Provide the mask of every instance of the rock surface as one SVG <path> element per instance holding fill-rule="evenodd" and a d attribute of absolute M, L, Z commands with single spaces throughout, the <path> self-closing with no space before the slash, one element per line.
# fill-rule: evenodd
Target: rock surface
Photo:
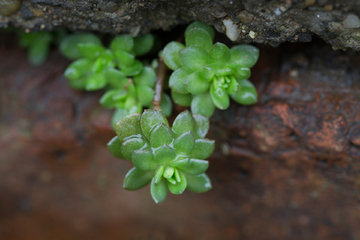
<path fill-rule="evenodd" d="M 170 195 L 161 206 L 156 206 L 150 196 L 149 187 L 135 192 L 129 192 L 122 189 L 122 180 L 132 164 L 113 158 L 104 146 L 114 135 L 110 125 L 111 112 L 97 104 L 102 92 L 79 92 L 70 89 L 62 74 L 69 62 L 56 51 L 51 52 L 50 58 L 42 67 L 34 68 L 27 63 L 25 51 L 20 49 L 14 38 L 8 35 L 1 35 L 0 41 L 0 239 L 8 240 L 89 239 L 155 239 L 203 239 L 210 240 L 255 239 L 318 239 L 323 240 L 360 239 L 360 204 L 359 200 L 360 180 L 360 110 L 359 97 L 360 87 L 359 74 L 360 54 L 354 51 L 341 52 L 335 51 L 319 39 L 310 43 L 287 44 L 278 49 L 259 44 L 261 56 L 259 61 L 253 69 L 251 79 L 257 87 L 260 95 L 260 103 L 249 107 L 233 105 L 226 111 L 217 111 L 212 119 L 210 137 L 216 139 L 217 149 L 211 158 L 209 172 L 214 189 L 204 194 L 195 194 L 187 191 L 180 196 Z"/>
<path fill-rule="evenodd" d="M 19 27 L 31 31 L 50 31 L 62 27 L 75 31 L 93 31 L 116 34 L 126 32 L 134 36 L 158 29 L 169 30 L 179 25 L 184 25 L 195 20 L 199 20 L 215 27 L 219 32 L 226 33 L 232 41 L 241 42 L 253 42 L 269 44 L 275 46 L 287 41 L 294 42 L 310 42 L 313 35 L 317 36 L 323 39 L 335 49 L 349 49 L 360 50 L 360 2 L 356 0 L 238 0 L 221 0 L 211 1 L 207 0 L 171 1 L 155 0 L 151 1 L 139 0 L 97 0 L 91 1 L 83 0 L 79 1 L 69 0 L 23 0 L 20 11 L 11 15 L 10 10 L 0 15 L 0 27 L 11 26 Z M 0 0 L 0 5 L 9 2 L 16 4 L 21 0 Z"/>

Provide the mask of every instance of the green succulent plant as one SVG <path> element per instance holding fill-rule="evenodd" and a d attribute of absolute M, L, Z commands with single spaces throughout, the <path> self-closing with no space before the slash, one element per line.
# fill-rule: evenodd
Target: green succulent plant
<path fill-rule="evenodd" d="M 214 150 L 214 140 L 204 139 L 209 129 L 209 119 L 199 114 L 193 115 L 188 111 L 184 111 L 177 116 L 171 129 L 164 115 L 157 111 L 153 110 L 146 110 L 141 114 L 137 113 L 129 115 L 121 119 L 116 125 L 116 135 L 108 144 L 108 148 L 113 155 L 119 158 L 132 161 L 135 167 L 130 170 L 125 177 L 124 183 L 123 187 L 128 190 L 136 190 L 143 187 L 151 182 L 150 189 L 152 197 L 157 204 L 161 203 L 165 200 L 168 190 L 174 194 L 181 194 L 186 189 L 196 192 L 205 192 L 211 189 L 211 181 L 205 173 L 208 167 L 208 161 L 204 160 L 210 156 Z"/>
<path fill-rule="evenodd" d="M 69 65 L 64 74 L 73 88 L 78 89 L 84 89 L 90 91 L 98 90 L 104 88 L 107 90 L 100 100 L 100 102 L 104 107 L 116 109 L 113 116 L 112 121 L 113 126 L 122 118 L 128 115 L 136 112 L 141 113 L 144 107 L 151 108 L 154 95 L 154 87 L 156 79 L 156 75 L 153 68 L 145 66 L 138 60 L 134 57 L 143 55 L 150 51 L 154 43 L 154 37 L 150 34 L 134 38 L 127 34 L 119 35 L 112 40 L 108 49 L 103 46 L 100 39 L 96 36 L 92 34 L 75 34 L 69 36 L 62 41 L 60 48 L 63 55 L 71 59 L 78 59 Z M 171 98 L 164 94 L 162 100 L 163 113 L 167 116 L 171 115 L 172 107 Z"/>
<path fill-rule="evenodd" d="M 245 44 L 235 46 L 230 49 L 224 44 L 218 42 L 213 45 L 214 32 L 213 28 L 201 22 L 194 22 L 188 26 L 185 32 L 185 40 L 186 46 L 178 42 L 171 42 L 166 45 L 163 51 L 162 56 L 167 66 L 174 71 L 170 77 L 169 85 L 172 90 L 173 101 L 178 104 L 184 106 L 190 106 L 193 113 L 197 114 L 202 114 L 208 117 L 212 115 L 216 107 L 222 110 L 227 109 L 230 103 L 230 97 L 235 101 L 240 104 L 246 105 L 253 104 L 257 101 L 257 93 L 255 87 L 248 79 L 250 76 L 250 69 L 257 61 L 259 54 L 259 50 L 255 47 L 251 45 Z"/>

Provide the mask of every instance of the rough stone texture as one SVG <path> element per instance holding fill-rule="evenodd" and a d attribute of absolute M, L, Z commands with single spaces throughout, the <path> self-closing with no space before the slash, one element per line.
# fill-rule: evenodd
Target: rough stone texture
<path fill-rule="evenodd" d="M 204 194 L 185 192 L 182 196 L 169 195 L 164 203 L 158 207 L 151 198 L 148 187 L 135 192 L 129 192 L 122 189 L 122 180 L 132 164 L 113 158 L 104 145 L 114 134 L 110 126 L 111 112 L 102 108 L 97 102 L 102 92 L 80 92 L 71 90 L 62 75 L 69 61 L 61 57 L 57 51 L 52 52 L 49 59 L 42 67 L 34 68 L 27 63 L 25 51 L 19 49 L 13 37 L 1 34 L 0 42 L 0 239 L 8 240 L 89 239 L 175 239 L 204 239 L 208 240 L 229 239 L 296 239 L 353 240 L 360 239 L 360 177 L 360 110 L 359 97 L 360 87 L 359 74 L 360 54 L 353 51 L 343 52 L 333 51 L 330 46 L 319 40 L 305 44 L 287 44 L 277 48 L 260 45 L 261 58 L 253 70 L 251 80 L 256 83 L 260 96 L 259 103 L 248 108 L 234 104 L 226 111 L 218 111 L 212 119 L 210 137 L 217 140 L 217 149 L 210 160 L 209 174 L 213 184 L 213 190 Z"/>
<path fill-rule="evenodd" d="M 127 32 L 134 36 L 156 29 L 170 30 L 178 25 L 183 25 L 195 20 L 200 20 L 215 27 L 219 31 L 227 34 L 233 41 L 242 42 L 253 42 L 269 44 L 276 46 L 283 42 L 310 42 L 313 35 L 319 36 L 327 42 L 331 44 L 334 49 L 350 49 L 360 50 L 360 2 L 356 0 L 240 0 L 226 0 L 206 1 L 202 0 L 172 1 L 154 0 L 150 1 L 132 0 L 95 0 L 91 1 L 57 0 L 23 0 L 21 8 L 19 12 L 8 17 L 0 16 L 0 27 L 10 25 L 34 31 L 44 30 L 50 31 L 60 27 L 65 27 L 74 31 L 95 31 L 116 34 L 123 32 Z M 4 2 L 9 0 L 0 0 L 0 4 Z M 229 24 L 226 29 L 224 22 Z M 14 0 L 8 2 L 19 2 Z"/>

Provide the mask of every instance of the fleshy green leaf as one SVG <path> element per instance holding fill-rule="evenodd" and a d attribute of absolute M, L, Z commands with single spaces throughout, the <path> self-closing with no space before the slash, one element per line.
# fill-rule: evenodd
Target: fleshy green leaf
<path fill-rule="evenodd" d="M 153 46 L 154 44 L 154 36 L 151 34 L 147 34 L 137 37 L 134 38 L 134 44 L 133 49 L 132 49 L 136 56 L 140 56 L 145 54 L 149 52 Z"/>
<path fill-rule="evenodd" d="M 109 85 L 112 87 L 119 89 L 124 89 L 124 85 L 128 83 L 129 81 L 127 77 L 122 72 L 118 70 L 113 68 L 108 68 L 105 73 L 106 79 Z"/>
<path fill-rule="evenodd" d="M 175 151 L 177 155 L 189 156 L 195 145 L 195 139 L 191 131 L 187 131 L 181 135 L 175 140 L 174 145 Z"/>
<path fill-rule="evenodd" d="M 173 105 L 170 97 L 165 93 L 162 94 L 161 106 L 162 114 L 167 117 L 170 117 L 172 112 L 172 107 Z"/>
<path fill-rule="evenodd" d="M 155 183 L 155 179 L 154 177 L 151 181 L 150 191 L 152 197 L 155 202 L 155 203 L 160 204 L 164 201 L 167 195 L 168 189 L 167 185 L 167 181 L 163 178 L 157 183 Z"/>
<path fill-rule="evenodd" d="M 145 85 L 141 85 L 136 87 L 137 95 L 137 97 L 139 101 L 143 106 L 147 106 L 151 104 L 154 96 L 154 90 L 150 87 Z"/>
<path fill-rule="evenodd" d="M 192 73 L 196 71 L 202 70 L 204 65 L 208 64 L 208 54 L 202 49 L 198 47 L 194 46 L 190 46 L 185 48 L 179 52 L 179 58 L 181 63 L 183 67 L 188 73 Z"/>
<path fill-rule="evenodd" d="M 215 35 L 215 33 L 214 29 L 210 26 L 204 23 L 199 21 L 196 21 L 192 23 L 186 28 L 185 33 L 185 35 L 187 35 L 189 31 L 195 28 L 199 28 L 206 31 L 211 37 L 213 39 Z"/>
<path fill-rule="evenodd" d="M 135 167 L 142 170 L 155 170 L 157 164 L 154 160 L 154 156 L 152 151 L 144 150 L 135 150 L 132 155 L 132 161 Z"/>
<path fill-rule="evenodd" d="M 156 171 L 154 178 L 154 183 L 156 184 L 161 181 L 165 168 L 165 166 L 159 166 Z"/>
<path fill-rule="evenodd" d="M 151 180 L 153 176 L 154 172 L 155 171 L 145 171 L 138 169 L 135 167 L 134 166 L 126 175 L 124 181 L 123 188 L 124 188 L 128 190 L 136 190 L 141 188 L 148 184 Z"/>
<path fill-rule="evenodd" d="M 209 55 L 210 63 L 216 63 L 220 65 L 221 66 L 229 62 L 230 58 L 230 51 L 228 47 L 225 44 L 217 42 L 211 48 Z"/>
<path fill-rule="evenodd" d="M 183 68 L 179 68 L 172 73 L 169 80 L 169 87 L 173 90 L 177 92 L 182 94 L 186 94 L 189 93 L 185 85 L 184 86 L 185 81 L 189 75 L 189 73 Z"/>
<path fill-rule="evenodd" d="M 200 159 L 207 159 L 213 152 L 215 148 L 215 142 L 214 140 L 204 139 L 199 139 L 195 140 L 195 146 L 190 156 L 191 158 Z"/>
<path fill-rule="evenodd" d="M 112 90 L 105 92 L 105 93 L 101 98 L 99 101 L 99 102 L 102 106 L 107 107 L 109 108 L 114 107 L 115 103 L 113 97 L 117 94 L 119 90 Z M 125 93 L 126 95 L 126 92 Z"/>
<path fill-rule="evenodd" d="M 143 68 L 143 64 L 140 61 L 136 60 L 135 59 L 134 64 L 128 66 L 119 64 L 119 67 L 123 73 L 127 76 L 134 76 L 140 73 Z"/>
<path fill-rule="evenodd" d="M 159 164 L 165 164 L 170 162 L 174 160 L 176 156 L 176 154 L 174 150 L 170 147 L 167 145 L 162 145 L 157 151 L 156 149 L 155 157 L 155 161 Z"/>
<path fill-rule="evenodd" d="M 228 108 L 230 104 L 230 102 L 228 94 L 222 87 L 218 87 L 216 90 L 213 84 L 211 84 L 210 91 L 210 95 L 213 102 L 216 107 L 222 110 L 224 110 Z"/>
<path fill-rule="evenodd" d="M 204 71 L 198 71 L 189 75 L 186 79 L 184 83 L 186 87 L 186 88 L 190 93 L 195 94 L 195 95 L 204 93 L 208 91 L 210 86 L 210 83 L 204 79 L 203 72 Z"/>
<path fill-rule="evenodd" d="M 110 140 L 107 145 L 108 149 L 112 155 L 118 158 L 126 160 L 126 159 L 122 153 L 121 149 L 122 143 L 118 138 L 116 135 L 115 137 Z"/>
<path fill-rule="evenodd" d="M 210 63 L 212 64 L 208 64 L 203 67 L 203 74 L 204 78 L 208 80 L 212 79 L 215 74 L 219 68 L 219 65 L 215 63 Z"/>
<path fill-rule="evenodd" d="M 163 177 L 168 179 L 172 177 L 174 173 L 175 169 L 173 167 L 167 166 L 166 167 L 164 171 L 163 176 Z"/>
<path fill-rule="evenodd" d="M 122 144 L 122 152 L 126 159 L 131 160 L 132 160 L 132 156 L 134 151 L 137 150 L 149 149 L 151 147 L 149 146 L 148 146 L 147 142 L 142 139 L 143 138 L 139 138 L 135 137 L 137 138 L 132 138 L 125 140 Z"/>
<path fill-rule="evenodd" d="M 212 38 L 205 30 L 198 28 L 194 28 L 192 29 L 186 33 L 185 38 L 186 45 L 187 47 L 192 46 L 196 46 L 202 49 L 207 52 L 209 52 L 212 47 L 213 41 L 212 42 Z"/>
<path fill-rule="evenodd" d="M 246 80 L 240 80 L 242 81 L 238 81 L 238 82 L 240 86 L 236 92 L 230 95 L 234 101 L 235 101 L 240 104 L 246 105 L 250 105 L 256 103 L 257 101 L 257 97 L 258 97 L 256 89 L 252 83 L 250 81 Z"/>
<path fill-rule="evenodd" d="M 65 71 L 64 75 L 67 79 L 71 80 L 75 80 L 80 78 L 82 76 L 87 72 L 89 72 L 93 63 L 94 62 L 90 60 L 85 58 L 81 58 L 73 62 L 69 65 Z"/>
<path fill-rule="evenodd" d="M 71 80 L 68 81 L 68 82 L 71 88 L 79 90 L 85 89 L 87 77 L 88 76 L 84 75 L 77 79 Z"/>
<path fill-rule="evenodd" d="M 199 175 L 194 176 L 192 175 L 184 174 L 187 180 L 187 189 L 193 192 L 199 193 L 203 193 L 206 192 L 212 188 L 211 182 L 208 176 L 204 173 Z"/>
<path fill-rule="evenodd" d="M 241 44 L 243 45 L 238 45 L 231 48 L 230 53 L 231 51 L 231 55 L 230 62 L 245 66 L 245 67 L 250 68 L 254 66 L 258 59 L 259 55 L 259 49 L 251 45 L 245 44 Z"/>
<path fill-rule="evenodd" d="M 177 104 L 183 106 L 190 106 L 192 98 L 191 99 L 191 94 L 182 94 L 177 92 L 173 90 L 171 90 L 171 92 L 172 100 Z"/>
<path fill-rule="evenodd" d="M 170 128 L 163 123 L 159 123 L 151 132 L 150 139 L 151 147 L 156 148 L 157 148 L 165 144 L 170 145 L 172 142 L 174 138 L 174 135 Z"/>
<path fill-rule="evenodd" d="M 124 50 L 118 50 L 114 52 L 116 57 L 119 62 L 120 65 L 130 66 L 134 64 L 135 60 L 135 55 L 131 53 Z"/>
<path fill-rule="evenodd" d="M 151 87 L 152 88 L 154 87 L 156 80 L 156 74 L 154 70 L 150 67 L 144 67 L 140 73 L 133 78 L 135 84 L 138 86 L 142 85 Z"/>
<path fill-rule="evenodd" d="M 188 131 L 193 131 L 195 126 L 195 121 L 192 115 L 189 111 L 186 110 L 178 115 L 174 121 L 173 124 L 172 129 L 174 133 L 175 138 L 177 138 L 184 133 Z"/>
<path fill-rule="evenodd" d="M 78 48 L 82 56 L 89 59 L 94 60 L 101 55 L 101 53 L 105 51 L 105 49 L 103 46 L 92 43 L 79 43 L 78 46 Z"/>
<path fill-rule="evenodd" d="M 98 45 L 102 45 L 101 41 L 96 35 L 92 34 L 71 34 L 73 35 L 69 35 L 62 40 L 59 49 L 60 47 L 60 52 L 66 57 L 70 59 L 74 59 L 82 57 L 81 56 L 81 54 L 77 46 L 80 43 L 92 43 Z"/>
<path fill-rule="evenodd" d="M 115 128 L 117 122 L 118 122 L 129 114 L 128 110 L 121 108 L 117 108 L 114 112 L 112 118 L 112 126 L 115 130 L 116 126 Z"/>
<path fill-rule="evenodd" d="M 186 188 L 187 184 L 187 182 L 185 176 L 179 171 L 180 182 L 176 182 L 176 184 L 173 184 L 169 182 L 167 182 L 167 185 L 171 193 L 176 194 L 182 194 Z"/>
<path fill-rule="evenodd" d="M 51 39 L 51 34 L 46 32 L 41 32 L 45 34 L 37 35 L 36 41 L 32 42 L 33 43 L 29 46 L 28 55 L 28 60 L 32 66 L 39 66 L 45 62 L 49 54 L 49 51 Z"/>
<path fill-rule="evenodd" d="M 127 138 L 133 136 L 141 136 L 141 132 L 140 121 L 141 114 L 137 113 L 134 113 L 123 118 L 116 124 L 115 129 L 117 135 L 120 141 L 124 142 L 124 138 Z"/>
<path fill-rule="evenodd" d="M 119 50 L 121 50 L 129 52 L 133 49 L 134 43 L 134 41 L 132 37 L 128 34 L 123 34 L 118 36 L 113 39 L 110 45 L 110 48 L 114 50 L 115 52 Z"/>
<path fill-rule="evenodd" d="M 202 138 L 204 138 L 206 135 L 209 129 L 209 119 L 206 117 L 202 115 L 198 114 L 194 114 L 193 117 L 195 119 L 195 123 L 196 123 L 195 129 L 193 132 L 195 139 Z"/>
<path fill-rule="evenodd" d="M 100 73 L 95 73 L 97 74 L 92 74 L 87 78 L 85 88 L 88 91 L 93 91 L 98 90 L 104 87 L 105 87 L 106 83 L 106 78 L 104 74 Z"/>
<path fill-rule="evenodd" d="M 150 140 L 150 133 L 154 126 L 162 122 L 167 126 L 169 126 L 168 122 L 165 116 L 158 111 L 152 110 L 145 110 L 141 117 L 141 129 L 145 137 L 149 140 Z"/>
<path fill-rule="evenodd" d="M 178 42 L 173 42 L 175 41 L 168 43 L 165 47 L 162 53 L 162 56 L 166 65 L 172 70 L 175 70 L 181 67 L 181 64 L 179 58 L 179 51 L 186 47 L 182 44 Z"/>
<path fill-rule="evenodd" d="M 187 174 L 196 175 L 204 173 L 208 168 L 209 166 L 209 162 L 205 160 L 195 159 L 182 159 L 184 160 L 179 160 L 175 161 L 170 164 L 173 167 L 175 167 Z"/>
<path fill-rule="evenodd" d="M 209 93 L 203 93 L 205 94 L 195 95 L 193 98 L 191 104 L 191 112 L 195 114 L 201 114 L 209 118 L 212 116 L 215 110 L 215 106 L 213 102 Z"/>

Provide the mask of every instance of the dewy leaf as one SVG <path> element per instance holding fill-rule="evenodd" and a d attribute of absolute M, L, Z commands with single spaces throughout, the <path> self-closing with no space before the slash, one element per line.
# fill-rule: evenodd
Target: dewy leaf
<path fill-rule="evenodd" d="M 231 55 L 230 62 L 245 66 L 245 67 L 250 68 L 254 66 L 258 59 L 259 55 L 259 49 L 251 45 L 245 44 L 241 44 L 243 45 L 238 45 L 231 48 L 230 53 L 231 51 Z"/>
<path fill-rule="evenodd" d="M 140 56 L 145 54 L 149 52 L 153 46 L 154 44 L 154 36 L 151 34 L 147 34 L 137 37 L 134 38 L 134 44 L 133 49 L 132 49 L 136 56 Z"/>
<path fill-rule="evenodd" d="M 176 194 L 182 194 L 186 188 L 187 184 L 187 181 L 184 175 L 179 171 L 180 182 L 178 182 L 175 184 L 173 184 L 169 182 L 167 182 L 167 185 L 171 193 Z"/>
<path fill-rule="evenodd" d="M 173 42 L 175 41 L 168 43 L 165 47 L 162 53 L 162 56 L 166 65 L 172 70 L 175 70 L 181 67 L 181 64 L 179 58 L 179 51 L 186 47 L 182 44 L 178 42 Z"/>
<path fill-rule="evenodd" d="M 159 182 L 155 184 L 155 179 L 154 177 L 151 181 L 150 191 L 152 197 L 155 202 L 155 203 L 160 204 L 164 201 L 167 195 L 168 188 L 167 186 L 167 182 L 164 177 Z"/>
<path fill-rule="evenodd" d="M 164 115 L 162 115 L 159 111 L 151 110 L 145 110 L 141 117 L 141 121 L 140 119 L 141 125 L 141 129 L 145 137 L 149 140 L 150 140 L 150 133 L 151 131 L 155 126 L 156 125 L 162 122 L 167 126 L 169 126 L 168 122 Z"/>
<path fill-rule="evenodd" d="M 117 59 L 121 65 L 130 66 L 134 64 L 135 59 L 135 55 L 129 52 L 122 50 L 118 50 L 114 52 L 114 53 Z"/>
<path fill-rule="evenodd" d="M 203 75 L 205 79 L 209 81 L 210 80 L 211 80 L 219 68 L 219 65 L 215 63 L 210 63 L 212 64 L 208 64 L 203 67 Z"/>
<path fill-rule="evenodd" d="M 142 170 L 155 170 L 157 164 L 154 160 L 154 156 L 152 151 L 144 150 L 137 150 L 133 152 L 132 157 L 132 161 L 135 167 Z"/>
<path fill-rule="evenodd" d="M 193 150 L 190 155 L 191 158 L 200 159 L 207 159 L 213 152 L 215 148 L 215 142 L 214 140 L 204 139 L 198 139 L 196 140 L 195 141 L 195 146 Z"/>
<path fill-rule="evenodd" d="M 177 155 L 189 156 L 195 145 L 195 139 L 191 131 L 187 131 L 181 135 L 175 140 L 174 145 L 175 151 Z"/>
<path fill-rule="evenodd" d="M 141 188 L 148 184 L 151 180 L 153 176 L 154 172 L 155 171 L 145 171 L 138 169 L 135 167 L 134 166 L 126 175 L 124 181 L 123 187 L 128 190 L 136 190 Z"/>
<path fill-rule="evenodd" d="M 122 152 L 126 159 L 127 159 L 131 161 L 132 159 L 133 152 L 136 150 L 150 149 L 150 145 L 149 147 L 146 141 L 145 141 L 141 138 L 131 138 L 127 140 L 125 140 L 122 144 Z"/>
<path fill-rule="evenodd" d="M 193 117 L 195 120 L 196 124 L 195 129 L 193 133 L 195 138 L 197 139 L 200 138 L 204 138 L 206 135 L 209 129 L 209 119 L 206 117 L 202 115 L 198 114 L 194 114 Z"/>
<path fill-rule="evenodd" d="M 183 68 L 179 68 L 172 73 L 169 80 L 169 87 L 173 90 L 177 92 L 182 94 L 186 94 L 189 93 L 185 85 L 184 86 L 185 81 L 189 75 L 189 73 Z"/>
<path fill-rule="evenodd" d="M 230 51 L 228 47 L 225 44 L 217 42 L 211 48 L 209 55 L 210 63 L 216 63 L 220 65 L 223 65 L 229 62 L 230 58 Z"/>
<path fill-rule="evenodd" d="M 198 71 L 189 75 L 186 79 L 184 83 L 186 87 L 186 88 L 190 93 L 195 94 L 195 95 L 204 93 L 208 91 L 210 86 L 210 83 L 204 79 L 203 73 L 202 71 Z"/>
<path fill-rule="evenodd" d="M 78 48 L 82 56 L 89 59 L 94 60 L 101 55 L 101 53 L 105 51 L 105 49 L 103 46 L 92 43 L 79 43 L 78 46 Z"/>
<path fill-rule="evenodd" d="M 179 52 L 179 58 L 181 63 L 183 67 L 188 73 L 192 73 L 196 71 L 202 70 L 204 65 L 208 64 L 208 54 L 202 49 L 198 47 L 194 46 L 190 46 L 185 48 Z"/>
<path fill-rule="evenodd" d="M 209 52 L 212 47 L 213 43 L 211 36 L 204 30 L 200 28 L 194 28 L 192 29 L 186 33 L 185 38 L 186 45 L 187 47 L 192 46 L 196 46 L 202 49 L 207 52 Z"/>
<path fill-rule="evenodd" d="M 215 33 L 214 29 L 210 26 L 204 23 L 199 21 L 196 21 L 192 23 L 186 28 L 185 33 L 186 36 L 187 34 L 190 30 L 191 30 L 195 28 L 199 28 L 206 31 L 211 37 L 213 39 L 215 35 Z"/>
<path fill-rule="evenodd" d="M 174 168 L 169 166 L 166 166 L 165 171 L 164 169 L 163 177 L 168 179 L 172 177 L 174 173 Z"/>
<path fill-rule="evenodd" d="M 117 135 L 120 141 L 124 142 L 124 138 L 126 138 L 134 136 L 141 136 L 140 120 L 141 114 L 137 113 L 134 113 L 123 118 L 116 124 L 115 129 Z"/>
<path fill-rule="evenodd" d="M 177 104 L 183 106 L 190 106 L 192 98 L 191 99 L 191 94 L 182 94 L 177 92 L 173 90 L 171 90 L 171 92 L 172 100 Z"/>
<path fill-rule="evenodd" d="M 81 56 L 81 54 L 77 46 L 80 43 L 91 43 L 99 45 L 103 44 L 101 42 L 101 41 L 96 35 L 92 34 L 74 34 L 66 36 L 63 40 L 62 39 L 59 49 L 60 47 L 60 52 L 66 57 L 70 59 L 74 59 L 82 57 Z"/>
<path fill-rule="evenodd" d="M 236 92 L 230 95 L 234 101 L 235 101 L 240 104 L 246 105 L 250 105 L 256 103 L 257 101 L 257 97 L 258 97 L 256 89 L 252 83 L 250 81 L 246 80 L 240 80 L 242 81 L 238 81 L 238 82 L 240 86 Z"/>
<path fill-rule="evenodd" d="M 166 164 L 174 160 L 176 156 L 176 154 L 174 150 L 170 147 L 167 145 L 163 145 L 157 150 L 156 151 L 155 156 L 155 160 L 159 165 Z"/>
<path fill-rule="evenodd" d="M 193 131 L 195 126 L 195 121 L 192 115 L 188 110 L 184 111 L 177 116 L 173 123 L 172 129 L 174 133 L 175 138 L 177 138 L 184 133 L 188 131 Z"/>
<path fill-rule="evenodd" d="M 105 87 L 106 83 L 106 77 L 101 73 L 97 73 L 89 76 L 86 81 L 85 89 L 88 91 L 93 91 L 98 90 L 104 87 Z"/>
<path fill-rule="evenodd" d="M 112 68 L 110 68 L 106 70 L 105 74 L 108 84 L 115 88 L 120 89 L 124 89 L 124 85 L 129 82 L 128 78 L 120 71 L 116 69 Z"/>
<path fill-rule="evenodd" d="M 154 90 L 150 87 L 145 85 L 141 85 L 136 87 L 137 97 L 139 101 L 143 106 L 147 106 L 150 105 L 153 99 L 154 95 Z"/>
<path fill-rule="evenodd" d="M 213 102 L 216 107 L 222 110 L 224 110 L 228 108 L 230 104 L 230 102 L 228 94 L 222 87 L 218 87 L 216 90 L 213 84 L 211 84 L 210 91 L 210 95 Z"/>
<path fill-rule="evenodd" d="M 90 71 L 93 61 L 90 60 L 85 58 L 81 58 L 73 62 L 69 65 L 65 71 L 64 75 L 67 79 L 72 80 L 78 79 L 87 72 Z"/>
<path fill-rule="evenodd" d="M 174 139 L 174 135 L 170 128 L 163 123 L 160 123 L 151 131 L 150 140 L 151 147 L 156 148 L 157 148 L 165 144 L 170 145 Z"/>
<path fill-rule="evenodd" d="M 239 65 L 236 69 L 235 73 L 234 74 L 235 78 L 238 80 L 248 79 L 249 78 L 251 74 L 250 69 L 241 65 Z"/>
<path fill-rule="evenodd" d="M 215 106 L 213 102 L 209 93 L 203 93 L 205 94 L 195 95 L 193 98 L 191 104 L 191 112 L 194 114 L 201 114 L 209 118 L 212 116 L 215 110 Z"/>
<path fill-rule="evenodd" d="M 154 87 L 156 80 L 156 74 L 154 70 L 150 67 L 144 67 L 141 72 L 133 77 L 134 83 L 138 86 L 143 85 L 148 86 L 152 88 Z"/>
<path fill-rule="evenodd" d="M 110 45 L 110 48 L 114 50 L 116 52 L 117 50 L 121 50 L 129 52 L 133 49 L 134 44 L 134 40 L 133 39 L 129 34 L 123 34 L 118 36 L 113 39 Z"/>
<path fill-rule="evenodd" d="M 121 148 L 122 143 L 118 138 L 116 135 L 115 137 L 110 140 L 107 145 L 108 149 L 112 155 L 118 158 L 126 160 L 126 159 L 122 153 Z"/>
<path fill-rule="evenodd" d="M 182 171 L 187 174 L 196 175 L 204 173 L 208 168 L 209 166 L 209 162 L 205 160 L 195 159 L 184 159 L 182 160 L 178 160 L 171 163 L 170 164 L 171 166 L 179 169 Z"/>
<path fill-rule="evenodd" d="M 192 175 L 184 174 L 187 180 L 187 189 L 193 192 L 200 193 L 206 192 L 207 191 L 211 189 L 212 187 L 209 177 L 204 173 L 199 175 L 194 176 Z"/>

